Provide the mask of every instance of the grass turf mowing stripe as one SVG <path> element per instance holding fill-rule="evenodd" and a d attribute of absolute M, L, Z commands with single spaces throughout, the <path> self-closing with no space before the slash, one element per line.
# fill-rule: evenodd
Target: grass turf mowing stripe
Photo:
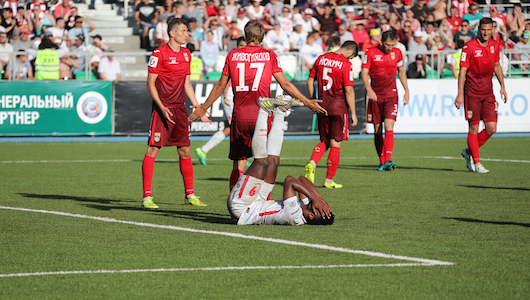
<path fill-rule="evenodd" d="M 423 264 L 432 265 L 453 265 L 454 263 L 450 262 L 412 257 L 389 254 L 360 250 L 356 250 L 319 244 L 314 244 L 271 238 L 267 238 L 256 236 L 245 235 L 237 233 L 203 230 L 167 225 L 163 225 L 148 223 L 121 220 L 110 218 L 92 216 L 55 211 L 40 210 L 15 207 L 0 206 L 0 209 L 42 213 L 81 218 L 101 221 L 148 227 L 175 230 L 198 233 L 214 234 L 232 237 L 265 241 L 290 245 L 301 246 L 325 250 L 335 251 L 356 254 L 368 255 L 369 256 L 402 260 L 418 262 Z"/>
<path fill-rule="evenodd" d="M 376 267 L 398 267 L 421 266 L 433 266 L 436 264 L 422 263 L 398 263 L 394 264 L 359 264 L 337 265 L 317 265 L 295 266 L 254 266 L 232 267 L 218 267 L 196 268 L 170 268 L 148 269 L 113 270 L 74 271 L 39 272 L 29 273 L 22 273 L 0 274 L 0 278 L 13 277 L 45 276 L 46 275 L 67 275 L 90 274 L 101 274 L 124 273 L 162 272 L 176 272 L 199 271 L 213 271 L 236 270 L 256 270 L 279 269 L 313 269 L 336 268 Z"/>

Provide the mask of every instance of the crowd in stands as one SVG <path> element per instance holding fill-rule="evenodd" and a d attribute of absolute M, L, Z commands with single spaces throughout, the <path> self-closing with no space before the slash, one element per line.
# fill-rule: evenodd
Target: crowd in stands
<path fill-rule="evenodd" d="M 205 79 L 210 73 L 222 71 L 223 63 L 219 52 L 235 49 L 237 40 L 244 35 L 244 26 L 251 20 L 259 20 L 265 27 L 266 33 L 262 46 L 279 54 L 298 52 L 303 56 L 303 71 L 309 71 L 319 54 L 338 48 L 345 41 L 354 40 L 363 52 L 370 47 L 379 45 L 381 34 L 389 29 L 395 31 L 399 37 L 398 47 L 409 54 L 404 56 L 410 78 L 425 78 L 428 71 L 456 77 L 459 69 L 459 51 L 446 57 L 432 52 L 461 49 L 464 43 L 476 37 L 478 23 L 482 16 L 479 4 L 468 0 L 389 0 L 303 0 L 292 6 L 279 0 L 184 0 L 177 2 L 170 0 L 135 0 L 134 18 L 138 22 L 142 49 L 151 49 L 168 42 L 167 22 L 172 18 L 181 18 L 188 22 L 190 35 L 188 46 L 199 52 Z M 9 75 L 16 79 L 43 78 L 44 73 L 53 73 L 53 78 L 70 79 L 84 73 L 87 63 L 95 78 L 110 79 L 120 79 L 120 64 L 109 55 L 93 55 L 88 62 L 80 52 L 98 53 L 109 52 L 100 35 L 88 36 L 96 27 L 77 13 L 77 8 L 65 0 L 51 8 L 42 0 L 0 0 L 1 21 L 0 26 L 0 69 L 5 79 Z M 493 18 L 495 28 L 494 39 L 499 40 L 511 60 L 521 60 L 521 65 L 514 65 L 524 71 L 530 70 L 529 53 L 530 21 L 526 16 L 522 6 L 517 3 L 510 8 L 487 6 L 482 13 Z M 48 72 L 33 66 L 38 53 L 49 53 L 40 50 L 54 50 L 59 66 Z M 361 62 L 358 57 L 353 63 L 360 73 Z M 18 50 L 28 53 L 14 55 Z"/>
<path fill-rule="evenodd" d="M 100 53 L 113 51 L 102 42 L 102 37 L 98 35 L 88 36 L 97 26 L 79 15 L 76 7 L 70 4 L 70 0 L 65 0 L 51 7 L 44 0 L 0 0 L 0 64 L 1 78 L 15 80 L 44 80 L 73 79 L 77 77 L 84 79 L 85 67 L 88 62 L 88 69 L 93 73 L 94 77 L 109 80 L 119 80 L 121 71 L 119 63 L 110 55 L 90 55 L 90 61 L 86 62 L 86 53 Z"/>
<path fill-rule="evenodd" d="M 221 71 L 223 64 L 217 52 L 234 50 L 236 40 L 243 35 L 244 26 L 250 20 L 259 20 L 265 27 L 266 33 L 262 46 L 279 54 L 298 52 L 303 56 L 303 69 L 309 71 L 317 56 L 333 48 L 335 37 L 339 39 L 337 46 L 348 40 L 355 40 L 363 52 L 370 47 L 379 45 L 381 33 L 388 30 L 397 31 L 399 38 L 398 47 L 404 52 L 411 52 L 405 58 L 411 78 L 426 78 L 428 69 L 435 69 L 441 76 L 444 69 L 450 77 L 458 74 L 459 53 L 445 57 L 431 51 L 460 50 L 464 43 L 476 37 L 478 22 L 483 17 L 479 10 L 479 4 L 468 0 L 393 0 L 389 1 L 379 0 L 304 0 L 291 7 L 279 0 L 228 0 L 224 2 L 217 0 L 184 0 L 177 2 L 168 0 L 158 5 L 147 0 L 137 0 L 135 14 L 141 33 L 141 47 L 149 49 L 168 41 L 167 20 L 176 17 L 182 18 L 189 23 L 190 37 L 189 43 L 193 44 L 195 51 L 201 51 L 205 74 Z M 511 59 L 527 60 L 529 46 L 527 37 L 530 33 L 530 20 L 526 19 L 520 4 L 516 4 L 501 13 L 496 6 L 488 6 L 489 16 L 494 19 L 496 28 L 494 37 L 510 50 Z M 522 64 L 521 68 L 528 71 L 528 64 Z"/>

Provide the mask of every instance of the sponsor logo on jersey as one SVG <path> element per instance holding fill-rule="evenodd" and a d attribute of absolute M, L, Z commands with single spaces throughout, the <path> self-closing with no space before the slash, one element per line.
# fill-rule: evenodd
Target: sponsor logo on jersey
<path fill-rule="evenodd" d="M 154 140 L 156 143 L 160 142 L 161 137 L 161 133 L 159 132 L 155 132 L 154 135 Z"/>
<path fill-rule="evenodd" d="M 374 61 L 382 61 L 382 55 L 375 55 L 374 57 Z"/>
<path fill-rule="evenodd" d="M 175 57 L 169 57 L 169 64 L 178 64 L 177 58 Z"/>
<path fill-rule="evenodd" d="M 481 49 L 477 49 L 476 51 L 475 49 L 474 56 L 475 57 L 483 57 L 483 54 Z"/>
<path fill-rule="evenodd" d="M 189 58 L 187 54 L 188 53 L 183 53 L 184 57 L 187 63 L 188 61 L 189 63 Z"/>
<path fill-rule="evenodd" d="M 154 68 L 156 68 L 158 63 L 158 57 L 152 56 L 151 55 L 148 66 Z"/>

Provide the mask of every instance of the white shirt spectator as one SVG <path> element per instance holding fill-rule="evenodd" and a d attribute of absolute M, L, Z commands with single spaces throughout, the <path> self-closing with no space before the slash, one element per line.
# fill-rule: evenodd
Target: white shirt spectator
<path fill-rule="evenodd" d="M 290 18 L 280 17 L 277 19 L 280 21 L 281 25 L 281 30 L 289 35 L 293 30 L 294 23 L 293 22 Z"/>
<path fill-rule="evenodd" d="M 343 35 L 339 35 L 340 39 L 341 46 L 344 42 L 349 41 L 353 41 L 354 39 L 352 33 L 349 31 L 345 31 Z"/>
<path fill-rule="evenodd" d="M 308 35 L 308 33 L 304 31 L 302 31 L 299 33 L 298 33 L 295 31 L 293 31 L 290 36 L 289 42 L 293 44 L 292 45 L 294 49 L 300 50 L 305 43 Z"/>
<path fill-rule="evenodd" d="M 314 17 L 310 17 L 312 18 L 308 21 L 305 21 L 305 19 L 299 20 L 303 23 L 302 26 L 304 27 L 301 29 L 307 33 L 310 33 L 314 31 L 315 31 L 315 26 L 319 24 L 318 20 Z"/>
<path fill-rule="evenodd" d="M 306 54 L 308 55 L 304 55 L 304 59 L 308 64 L 312 66 L 318 57 L 318 56 L 322 54 L 323 52 L 322 46 L 318 45 L 315 41 L 312 46 L 308 45 L 307 43 L 303 45 L 301 49 L 300 48 L 300 53 Z"/>
<path fill-rule="evenodd" d="M 255 10 L 253 5 L 250 5 L 247 9 L 247 14 L 250 16 L 254 16 L 256 20 L 258 20 L 262 18 L 264 11 L 265 7 L 260 5 L 259 7 L 259 11 L 257 13 Z"/>
<path fill-rule="evenodd" d="M 112 81 L 116 80 L 118 79 L 118 75 L 121 75 L 121 67 L 119 62 L 114 58 L 113 57 L 112 61 L 106 56 L 99 61 L 98 72 L 106 77 L 107 80 Z"/>
<path fill-rule="evenodd" d="M 290 48 L 289 39 L 288 35 L 282 30 L 281 29 L 279 35 L 275 30 L 271 30 L 265 35 L 264 39 L 264 43 L 268 46 L 268 48 L 279 54 L 285 52 L 289 51 Z"/>
<path fill-rule="evenodd" d="M 55 27 L 51 27 L 47 29 L 49 30 L 48 31 L 52 32 L 54 38 L 55 37 L 63 37 L 65 34 L 68 35 L 68 30 L 66 29 L 60 29 Z M 67 42 L 64 40 L 57 38 L 53 40 L 55 41 L 54 42 L 59 45 L 61 49 L 67 49 Z"/>
<path fill-rule="evenodd" d="M 245 16 L 243 19 L 237 18 L 237 27 L 240 32 L 244 32 L 244 28 L 246 25 L 250 20 L 249 18 Z"/>

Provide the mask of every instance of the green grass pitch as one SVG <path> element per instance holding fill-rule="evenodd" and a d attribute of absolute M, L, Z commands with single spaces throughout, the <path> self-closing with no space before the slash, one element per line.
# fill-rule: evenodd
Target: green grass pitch
<path fill-rule="evenodd" d="M 374 172 L 377 162 L 372 139 L 354 139 L 343 143 L 340 166 L 334 180 L 345 187 L 335 190 L 319 189 L 337 216 L 333 226 L 236 226 L 225 209 L 231 163 L 227 158 L 229 144 L 225 141 L 208 153 L 208 166 L 200 165 L 193 152 L 196 193 L 208 207 L 184 206 L 184 191 L 175 148 L 162 149 L 155 167 L 153 194 L 159 210 L 146 211 L 140 207 L 142 194 L 141 165 L 147 144 L 130 142 L 100 143 L 0 143 L 0 299 L 371 299 L 530 299 L 530 138 L 493 138 L 480 150 L 484 166 L 490 170 L 489 175 L 468 172 L 460 153 L 466 144 L 465 139 L 396 139 L 393 159 L 398 168 L 390 172 Z M 286 175 L 301 176 L 316 140 L 284 141 L 274 200 L 281 198 L 282 182 Z M 324 182 L 327 154 L 318 165 L 315 179 L 318 187 Z M 443 265 L 423 265 L 407 258 L 413 258 L 454 263 Z M 399 257 L 375 256 L 346 249 L 394 255 Z M 192 152 L 205 142 L 192 142 Z"/>

